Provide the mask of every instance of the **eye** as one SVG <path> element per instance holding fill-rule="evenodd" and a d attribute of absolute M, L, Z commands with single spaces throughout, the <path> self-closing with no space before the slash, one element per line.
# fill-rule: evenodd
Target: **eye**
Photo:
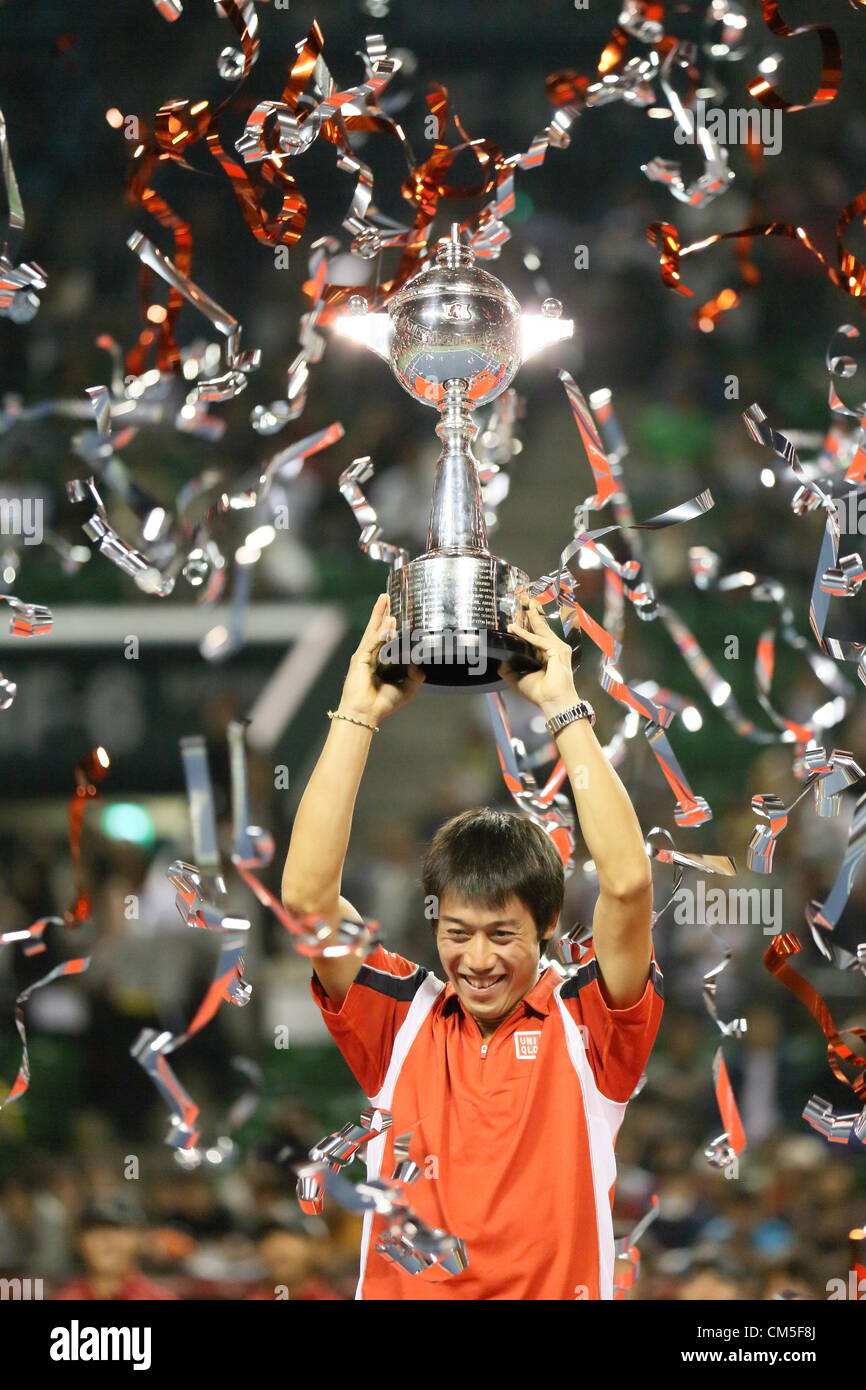
<path fill-rule="evenodd" d="M 506 931 L 496 931 L 495 936 L 500 940 L 509 940 L 513 938 L 513 933 Z"/>

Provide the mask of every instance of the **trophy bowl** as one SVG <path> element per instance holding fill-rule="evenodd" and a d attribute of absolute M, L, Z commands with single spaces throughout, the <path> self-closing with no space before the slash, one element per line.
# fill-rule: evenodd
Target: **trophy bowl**
<path fill-rule="evenodd" d="M 389 304 L 391 369 L 399 382 L 416 400 L 437 407 L 444 401 L 446 381 L 458 379 L 466 381 L 466 396 L 473 409 L 494 399 L 511 383 L 522 361 L 521 310 L 517 300 L 500 280 L 473 264 L 471 249 L 445 242 L 445 255 L 410 280 Z"/>

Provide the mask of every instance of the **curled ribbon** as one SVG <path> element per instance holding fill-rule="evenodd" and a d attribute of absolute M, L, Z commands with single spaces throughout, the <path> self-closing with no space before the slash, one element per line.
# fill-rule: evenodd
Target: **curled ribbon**
<path fill-rule="evenodd" d="M 5 116 L 0 110 L 0 171 L 8 209 L 7 229 L 0 251 L 0 314 L 18 324 L 26 323 L 32 319 L 41 306 L 37 292 L 47 288 L 47 274 L 34 262 L 13 264 L 25 230 L 25 219 L 22 201 L 10 154 Z"/>
<path fill-rule="evenodd" d="M 628 1268 L 617 1276 L 614 1285 L 614 1300 L 623 1300 L 636 1281 L 640 1270 L 641 1256 L 638 1243 L 652 1223 L 658 1218 L 660 1210 L 658 1194 L 652 1194 L 651 1204 L 647 1212 L 639 1220 L 629 1234 L 616 1242 L 616 1259 L 628 1261 Z"/>
<path fill-rule="evenodd" d="M 554 766 L 544 785 L 540 788 L 530 767 L 524 743 L 513 736 L 504 701 L 498 691 L 485 695 L 493 729 L 500 766 L 505 785 L 520 810 L 542 828 L 552 841 L 568 874 L 572 871 L 575 840 L 575 821 L 568 798 L 559 791 L 568 776 L 563 759 L 553 750 Z M 550 749 L 549 735 L 545 742 L 545 748 Z"/>
<path fill-rule="evenodd" d="M 845 248 L 842 238 L 845 231 L 856 220 L 862 220 L 866 207 L 866 190 L 844 206 L 837 219 L 837 267 L 833 266 L 813 244 L 803 228 L 792 224 L 772 222 L 711 235 L 684 247 L 677 226 L 666 222 L 652 222 L 647 228 L 647 239 L 657 247 L 662 278 L 665 286 L 690 297 L 694 292 L 681 281 L 680 262 L 682 258 L 731 238 L 748 239 L 764 236 L 783 236 L 804 247 L 819 263 L 832 283 L 854 298 L 862 297 L 866 289 L 866 266 Z"/>
<path fill-rule="evenodd" d="M 0 599 L 8 602 L 13 612 L 9 630 L 12 635 L 28 637 L 40 635 L 51 630 L 53 623 L 53 615 L 49 609 L 40 605 L 24 603 L 14 595 L 0 595 Z M 14 701 L 17 691 L 17 684 L 0 674 L 0 711 L 8 709 Z"/>
<path fill-rule="evenodd" d="M 772 939 L 764 956 L 764 963 L 767 969 L 804 1004 L 822 1031 L 827 1042 L 828 1062 L 834 1075 L 851 1089 L 858 1098 L 866 1099 L 866 1056 L 856 1053 L 843 1041 L 827 1005 L 822 997 L 807 980 L 788 964 L 788 958 L 799 953 L 802 948 L 799 939 L 793 933 L 780 933 Z M 852 1036 L 866 1041 L 866 1030 L 858 1028 L 844 1030 Z M 850 1067 L 850 1075 L 846 1073 L 844 1066 Z"/>
<path fill-rule="evenodd" d="M 713 1077 L 716 1100 L 724 1127 L 723 1133 L 708 1143 L 703 1155 L 712 1166 L 720 1169 L 729 1167 L 746 1147 L 746 1139 L 720 1043 L 713 1057 Z M 670 905 L 679 890 L 685 867 L 700 868 L 707 872 L 731 876 L 736 874 L 736 862 L 728 856 L 713 856 L 682 852 L 676 849 L 671 834 L 664 827 L 654 827 L 647 836 L 650 857 L 674 865 L 674 885 L 672 893 L 662 908 L 653 914 L 654 926 Z M 725 1022 L 719 1018 L 716 1000 L 718 978 L 731 962 L 731 952 L 723 938 L 710 926 L 709 931 L 723 947 L 724 953 L 722 961 L 704 975 L 702 989 L 705 1005 L 710 1016 L 724 1037 L 741 1039 L 747 1031 L 746 1019 L 740 1018 Z M 653 843 L 653 837 L 666 839 L 668 847 Z"/>
<path fill-rule="evenodd" d="M 765 108 L 781 110 L 790 113 L 829 103 L 835 99 L 841 83 L 842 58 L 840 45 L 835 31 L 827 25 L 803 25 L 791 30 L 780 15 L 777 0 L 762 0 L 762 16 L 769 29 L 777 38 L 786 39 L 814 32 L 819 40 L 821 51 L 821 74 L 818 86 L 810 100 L 802 104 L 789 103 L 777 93 L 765 76 L 755 76 L 747 83 L 749 92 Z"/>
<path fill-rule="evenodd" d="M 6 1097 L 0 1104 L 0 1111 L 23 1095 L 29 1088 L 31 1076 L 28 1044 L 24 1012 L 24 1005 L 36 990 L 43 988 L 58 979 L 69 975 L 82 973 L 88 969 L 90 964 L 90 957 L 82 957 L 64 961 L 20 993 L 16 998 L 14 1012 L 15 1026 L 21 1040 L 22 1048 L 20 1063 L 16 1077 Z M 8 938 L 0 938 L 1 945 Z"/>
<path fill-rule="evenodd" d="M 360 529 L 358 547 L 373 559 L 389 563 L 393 571 L 405 565 L 410 557 L 407 550 L 381 540 L 381 531 L 376 512 L 368 500 L 361 484 L 369 481 L 375 470 L 369 455 L 354 460 L 350 466 L 341 473 L 339 480 L 339 490 L 351 508 Z"/>
<path fill-rule="evenodd" d="M 144 1028 L 129 1051 L 146 1072 L 167 1104 L 170 1114 L 170 1126 L 165 1142 L 174 1149 L 184 1151 L 189 1165 L 201 1162 L 203 1157 L 197 1147 L 200 1131 L 197 1124 L 199 1107 L 183 1087 L 166 1058 L 211 1022 L 224 1000 L 242 1006 L 249 1002 L 251 987 L 243 978 L 243 966 L 249 922 L 244 919 L 229 917 L 203 896 L 201 876 L 195 866 L 176 860 L 168 870 L 168 877 L 177 889 L 176 905 L 187 926 L 219 932 L 222 938 L 212 981 L 193 1018 L 183 1033 L 176 1036 L 167 1030 Z"/>
<path fill-rule="evenodd" d="M 375 1251 L 405 1272 L 435 1283 L 461 1272 L 470 1265 L 465 1242 L 447 1232 L 431 1228 L 412 1210 L 405 1192 L 406 1184 L 417 1179 L 416 1164 L 405 1170 L 405 1159 L 401 1157 L 396 1172 L 407 1171 L 408 1177 L 390 1179 L 374 1178 L 353 1184 L 342 1172 L 364 1145 L 383 1137 L 394 1121 L 389 1112 L 369 1108 L 362 1112 L 359 1124 L 350 1123 L 319 1142 L 310 1152 L 310 1161 L 298 1168 L 298 1197 L 302 1210 L 310 1214 L 322 1214 L 325 1191 L 329 1192 L 346 1210 L 385 1217 L 385 1227 L 377 1236 Z M 403 1153 L 409 1136 L 400 1136 L 395 1146 L 395 1156 Z"/>

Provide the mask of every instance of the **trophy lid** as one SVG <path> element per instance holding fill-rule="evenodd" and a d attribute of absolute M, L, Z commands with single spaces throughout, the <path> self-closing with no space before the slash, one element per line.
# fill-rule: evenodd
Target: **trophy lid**
<path fill-rule="evenodd" d="M 454 223 L 449 237 L 439 240 L 434 260 L 419 271 L 391 298 L 386 311 L 369 312 L 366 297 L 359 292 L 348 299 L 348 312 L 336 316 L 336 332 L 369 348 L 389 364 L 400 385 L 419 402 L 440 408 L 444 405 L 446 383 L 457 380 L 466 382 L 466 397 L 471 410 L 491 401 L 508 387 L 521 364 L 550 344 L 570 336 L 574 324 L 561 318 L 562 303 L 552 297 L 543 301 L 540 314 L 524 314 L 517 299 L 501 280 L 476 265 L 473 247 L 460 241 L 459 225 Z"/>
<path fill-rule="evenodd" d="M 475 264 L 475 255 L 472 247 L 460 242 L 458 226 L 454 223 L 450 236 L 439 240 L 433 262 L 426 265 L 409 280 L 388 304 L 388 313 L 393 319 L 407 303 L 443 295 L 457 294 L 486 297 L 498 301 L 512 317 L 518 317 L 521 312 L 519 302 L 503 282 Z"/>

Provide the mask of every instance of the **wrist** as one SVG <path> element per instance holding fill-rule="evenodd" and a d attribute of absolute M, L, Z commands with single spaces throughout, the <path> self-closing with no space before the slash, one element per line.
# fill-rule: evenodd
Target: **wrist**
<path fill-rule="evenodd" d="M 574 689 L 570 691 L 552 699 L 545 699 L 538 704 L 545 721 L 563 712 L 580 701 L 580 697 Z"/>
<path fill-rule="evenodd" d="M 332 726 L 336 725 L 357 729 L 371 737 L 373 732 L 379 725 L 381 721 L 372 710 L 366 709 L 359 704 L 341 700 L 334 710 L 328 712 Z"/>
<path fill-rule="evenodd" d="M 567 729 L 580 722 L 588 723 L 590 730 L 595 723 L 596 717 L 594 709 L 588 701 L 578 700 L 573 704 L 550 716 L 545 722 L 547 730 L 555 740 Z"/>
<path fill-rule="evenodd" d="M 375 724 L 379 722 L 377 717 L 375 692 L 360 691 L 353 691 L 344 687 L 341 692 L 338 704 L 332 707 L 335 712 Z"/>

